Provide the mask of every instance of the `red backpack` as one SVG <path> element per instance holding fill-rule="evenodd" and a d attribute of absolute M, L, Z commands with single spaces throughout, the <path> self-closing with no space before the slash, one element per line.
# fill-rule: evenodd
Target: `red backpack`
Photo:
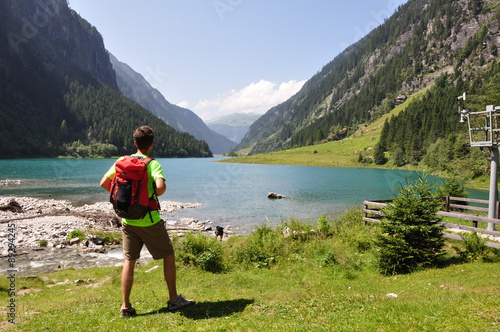
<path fill-rule="evenodd" d="M 112 180 L 110 194 L 110 200 L 117 215 L 120 217 L 128 219 L 142 219 L 150 210 L 159 210 L 159 204 L 154 193 L 153 197 L 149 197 L 148 190 L 148 185 L 149 177 L 147 165 L 154 159 L 150 158 L 144 158 L 137 156 L 125 156 L 115 163 L 115 174 Z"/>

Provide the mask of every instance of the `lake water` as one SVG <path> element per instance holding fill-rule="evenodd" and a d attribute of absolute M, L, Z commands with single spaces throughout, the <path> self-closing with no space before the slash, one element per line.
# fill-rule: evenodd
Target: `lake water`
<path fill-rule="evenodd" d="M 221 163 L 213 162 L 224 157 L 215 158 L 167 159 L 158 159 L 162 165 L 167 179 L 167 192 L 160 199 L 203 204 L 200 208 L 186 210 L 164 217 L 169 218 L 192 217 L 201 220 L 210 220 L 217 225 L 238 227 L 244 233 L 263 223 L 279 224 L 283 218 L 295 217 L 305 220 L 316 221 L 320 215 L 335 216 L 352 206 L 360 206 L 364 200 L 390 199 L 397 193 L 397 188 L 404 184 L 408 178 L 416 178 L 415 172 L 396 170 L 361 168 L 340 168 L 260 165 Z M 0 185 L 0 195 L 27 196 L 46 198 L 67 199 L 79 205 L 108 200 L 108 194 L 98 186 L 102 176 L 113 163 L 114 159 L 12 159 L 0 161 L 0 180 L 11 179 L 20 180 L 18 184 Z M 268 192 L 275 192 L 286 196 L 286 199 L 272 200 L 266 197 Z M 476 192 L 474 196 L 482 196 L 487 197 L 487 193 Z M 440 181 L 434 177 L 429 177 L 434 181 Z"/>

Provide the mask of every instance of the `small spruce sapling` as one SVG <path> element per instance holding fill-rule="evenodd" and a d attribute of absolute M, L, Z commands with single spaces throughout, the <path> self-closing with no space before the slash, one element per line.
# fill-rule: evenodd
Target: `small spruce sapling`
<path fill-rule="evenodd" d="M 391 275 L 409 273 L 435 265 L 443 254 L 444 239 L 442 233 L 444 227 L 438 224 L 440 220 L 435 213 L 440 209 L 442 201 L 432 196 L 432 187 L 423 175 L 417 180 L 399 189 L 399 195 L 382 211 L 385 215 L 381 223 L 381 232 L 378 236 L 376 243 L 379 250 L 379 269 L 382 274 Z"/>

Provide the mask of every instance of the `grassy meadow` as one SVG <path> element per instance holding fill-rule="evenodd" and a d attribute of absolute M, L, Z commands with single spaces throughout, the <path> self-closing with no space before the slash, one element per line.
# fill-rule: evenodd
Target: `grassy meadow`
<path fill-rule="evenodd" d="M 98 268 L 83 270 L 67 270 L 16 280 L 18 294 L 14 297 L 16 305 L 15 324 L 9 323 L 6 308 L 11 298 L 8 294 L 9 280 L 4 276 L 0 277 L 0 299 L 4 312 L 0 319 L 0 329 L 7 331 L 145 331 L 411 331 L 500 331 L 500 252 L 491 249 L 470 261 L 457 254 L 465 250 L 462 241 L 447 241 L 447 254 L 440 266 L 404 275 L 386 276 L 379 273 L 377 266 L 377 251 L 372 242 L 378 230 L 376 225 L 365 225 L 361 220 L 361 211 L 353 209 L 335 220 L 318 222 L 318 226 L 303 223 L 297 220 L 286 220 L 278 227 L 261 226 L 250 235 L 232 237 L 222 243 L 200 234 L 173 239 L 177 252 L 179 291 L 187 297 L 195 299 L 198 303 L 174 314 L 166 311 L 167 292 L 163 279 L 160 261 L 137 267 L 131 301 L 139 315 L 129 319 L 119 319 L 121 267 Z M 196 253 L 196 248 L 202 248 L 202 253 Z"/>

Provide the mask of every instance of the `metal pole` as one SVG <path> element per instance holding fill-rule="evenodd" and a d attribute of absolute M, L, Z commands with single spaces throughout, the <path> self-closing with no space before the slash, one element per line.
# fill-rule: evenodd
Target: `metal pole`
<path fill-rule="evenodd" d="M 488 218 L 496 218 L 496 209 L 497 195 L 498 197 L 497 190 L 497 180 L 499 157 L 499 150 L 497 146 L 491 147 L 492 153 L 490 164 L 490 186 L 489 199 Z M 495 223 L 488 223 L 487 230 L 495 231 Z"/>

